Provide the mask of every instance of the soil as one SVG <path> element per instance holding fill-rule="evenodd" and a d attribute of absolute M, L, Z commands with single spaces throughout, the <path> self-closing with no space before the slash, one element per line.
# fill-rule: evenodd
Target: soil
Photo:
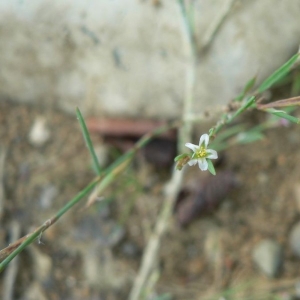
<path fill-rule="evenodd" d="M 184 229 L 179 226 L 175 214 L 167 234 L 162 242 L 159 265 L 160 274 L 155 290 L 157 294 L 165 297 L 150 299 L 220 299 L 222 293 L 226 299 L 292 299 L 296 294 L 300 265 L 300 261 L 292 252 L 289 245 L 289 236 L 292 226 L 299 221 L 300 207 L 299 185 L 300 171 L 298 164 L 300 160 L 300 128 L 294 125 L 267 130 L 264 139 L 251 144 L 235 146 L 221 153 L 222 162 L 216 171 L 229 170 L 239 179 L 239 186 L 224 196 L 224 200 L 214 212 L 197 219 Z M 20 254 L 16 265 L 17 275 L 10 291 L 15 299 L 126 299 L 138 270 L 144 248 L 163 200 L 163 188 L 170 175 L 170 167 L 159 170 L 138 156 L 132 166 L 103 194 L 106 200 L 85 208 L 87 198 L 83 200 L 42 235 L 40 239 Z M 6 193 L 0 207 L 3 211 L 0 230 L 0 245 L 2 249 L 12 242 L 12 236 L 16 239 L 30 232 L 48 219 L 90 182 L 95 177 L 90 158 L 76 117 L 46 107 L 30 106 L 0 101 L 0 147 L 6 154 L 1 185 Z M 276 278 L 268 278 L 253 264 L 252 251 L 257 243 L 266 238 L 277 241 L 284 249 L 283 265 Z M 43 146 L 33 146 L 28 136 L 34 121 L 39 116 L 44 117 L 51 135 Z M 206 176 L 193 166 L 186 174 L 185 187 L 194 186 Z M 118 151 L 108 147 L 96 133 L 91 136 L 97 149 L 109 149 L 109 156 L 104 156 L 103 161 L 112 160 L 119 155 Z M 13 278 L 8 269 L 0 276 L 0 291 L 8 292 L 7 278 Z M 20 229 L 17 235 L 13 235 L 14 226 Z M 253 124 L 258 121 L 250 115 L 249 118 Z"/>

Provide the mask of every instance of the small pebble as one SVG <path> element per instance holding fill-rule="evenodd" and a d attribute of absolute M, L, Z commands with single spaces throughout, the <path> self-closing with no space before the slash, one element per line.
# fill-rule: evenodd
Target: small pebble
<path fill-rule="evenodd" d="M 294 225 L 291 231 L 289 239 L 290 246 L 294 254 L 299 258 L 300 258 L 300 222 L 298 222 L 298 223 Z"/>
<path fill-rule="evenodd" d="M 252 255 L 253 260 L 255 263 L 264 274 L 270 277 L 274 277 L 277 275 L 280 268 L 282 264 L 282 249 L 280 245 L 275 241 L 269 239 L 265 239 L 255 246 Z"/>
<path fill-rule="evenodd" d="M 44 145 L 49 139 L 51 135 L 49 130 L 47 126 L 46 120 L 44 117 L 40 116 L 34 120 L 34 121 L 29 133 L 29 142 L 34 146 L 39 147 Z"/>
<path fill-rule="evenodd" d="M 258 179 L 259 184 L 263 185 L 267 183 L 269 181 L 269 177 L 267 173 L 263 172 L 259 172 L 257 176 L 257 181 Z"/>
<path fill-rule="evenodd" d="M 105 144 L 98 144 L 94 147 L 96 155 L 98 159 L 99 165 L 102 166 L 102 167 L 107 165 L 109 161 L 109 147 Z"/>
<path fill-rule="evenodd" d="M 40 204 L 43 209 L 47 209 L 51 207 L 54 199 L 57 197 L 58 193 L 59 193 L 57 188 L 53 185 L 47 185 L 43 187 L 41 194 L 39 198 Z"/>

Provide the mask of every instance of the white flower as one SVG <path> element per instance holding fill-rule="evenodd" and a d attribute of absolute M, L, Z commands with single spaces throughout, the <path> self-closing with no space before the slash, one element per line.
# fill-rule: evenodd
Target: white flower
<path fill-rule="evenodd" d="M 203 134 L 200 138 L 199 142 L 199 146 L 190 143 L 186 143 L 185 146 L 189 148 L 194 152 L 191 159 L 188 163 L 191 166 L 195 165 L 198 161 L 199 168 L 203 171 L 207 170 L 208 168 L 208 164 L 206 159 L 217 159 L 218 157 L 217 153 L 215 150 L 211 149 L 207 149 L 207 148 L 209 141 L 209 135 L 207 134 Z"/>

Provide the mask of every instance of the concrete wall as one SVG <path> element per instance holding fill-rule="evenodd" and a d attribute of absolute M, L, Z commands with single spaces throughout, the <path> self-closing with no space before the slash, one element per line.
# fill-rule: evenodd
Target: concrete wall
<path fill-rule="evenodd" d="M 0 99 L 9 98 L 17 101 L 43 103 L 47 105 L 55 105 L 72 112 L 77 105 L 88 113 L 115 116 L 135 116 L 151 118 L 171 118 L 180 116 L 184 91 L 186 59 L 184 48 L 183 20 L 176 0 L 160 0 L 161 5 L 155 6 L 154 1 L 130 0 L 0 0 Z M 265 77 L 292 55 L 299 45 L 300 27 L 300 2 L 296 0 L 253 0 L 249 1 L 237 1 L 222 25 L 207 53 L 199 55 L 199 62 L 197 68 L 197 80 L 195 112 L 200 112 L 226 103 L 233 97 L 238 94 L 247 80 L 259 73 L 260 80 Z M 207 31 L 229 0 L 197 0 L 195 6 L 197 39 L 200 46 Z"/>

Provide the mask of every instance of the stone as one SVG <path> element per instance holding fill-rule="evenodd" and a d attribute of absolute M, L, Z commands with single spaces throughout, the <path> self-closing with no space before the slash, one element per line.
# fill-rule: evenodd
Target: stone
<path fill-rule="evenodd" d="M 41 116 L 40 116 L 36 118 L 33 123 L 29 133 L 29 142 L 34 146 L 39 147 L 44 145 L 49 139 L 51 135 L 49 130 L 47 127 L 47 123 L 45 118 Z"/>
<path fill-rule="evenodd" d="M 264 239 L 266 240 L 263 240 L 255 246 L 252 253 L 252 257 L 254 262 L 259 268 L 263 273 L 269 277 L 275 277 L 278 273 L 282 264 L 282 247 L 275 241 L 268 239 Z"/>
<path fill-rule="evenodd" d="M 149 1 L 135 1 L 129 0 L 103 1 L 91 0 L 87 6 L 84 1 L 65 0 L 63 6 L 59 0 L 31 1 L 29 6 L 22 1 L 0 0 L 0 37 L 1 41 L 0 48 L 0 96 L 25 103 L 38 103 L 52 107 L 57 106 L 69 112 L 75 113 L 75 107 L 80 105 L 85 113 L 91 113 L 95 115 L 152 118 L 175 118 L 181 115 L 184 95 L 186 70 L 189 60 L 186 50 L 188 41 L 185 31 L 185 27 L 178 1 L 170 0 L 161 1 L 161 5 L 157 7 Z M 300 8 L 298 0 L 257 0 L 249 1 L 217 0 L 194 0 L 195 34 L 199 49 L 210 40 L 209 33 L 214 31 L 213 26 L 223 19 L 209 47 L 198 53 L 197 73 L 194 112 L 203 114 L 205 110 L 213 110 L 227 103 L 241 92 L 247 81 L 256 75 L 259 83 L 286 61 L 297 50 L 299 42 L 296 37 L 300 35 Z"/>
<path fill-rule="evenodd" d="M 49 184 L 44 186 L 43 185 L 41 193 L 39 197 L 40 206 L 44 209 L 49 209 L 52 205 L 53 202 L 58 195 L 59 193 L 58 189 L 53 185 L 51 184 Z"/>

